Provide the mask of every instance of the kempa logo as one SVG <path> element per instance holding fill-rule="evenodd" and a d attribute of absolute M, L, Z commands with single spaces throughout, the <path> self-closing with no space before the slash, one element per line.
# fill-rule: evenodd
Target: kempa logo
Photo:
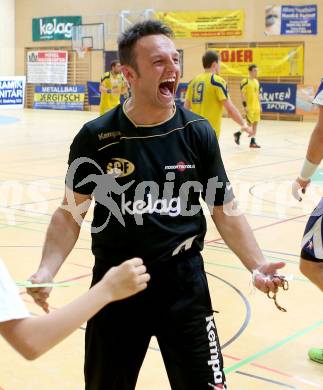
<path fill-rule="evenodd" d="M 72 31 L 73 23 L 69 22 L 65 23 L 64 22 L 60 22 L 58 23 L 56 18 L 54 18 L 52 22 L 46 22 L 44 24 L 43 19 L 39 19 L 39 26 L 40 36 L 51 36 L 55 34 L 62 34 L 67 38 L 71 38 L 72 34 Z"/>
<path fill-rule="evenodd" d="M 214 383 L 217 384 L 221 384 L 223 379 L 223 377 L 220 364 L 218 347 L 217 345 L 217 341 L 216 330 L 214 321 L 213 316 L 207 316 L 206 319 L 207 326 L 206 327 L 207 332 L 209 341 L 210 353 L 210 358 L 208 361 L 208 365 L 211 366 L 212 370 L 214 374 Z"/>
<path fill-rule="evenodd" d="M 105 140 L 103 139 L 113 138 L 117 137 L 121 135 L 121 132 L 119 131 L 113 131 L 104 133 L 102 132 L 99 134 L 98 135 L 99 140 Z"/>
<path fill-rule="evenodd" d="M 135 167 L 133 163 L 125 159 L 121 158 L 112 158 L 110 162 L 108 164 L 106 170 L 107 173 L 111 173 L 113 172 L 118 173 L 118 177 L 124 177 L 129 175 L 133 173 L 135 169 Z"/>

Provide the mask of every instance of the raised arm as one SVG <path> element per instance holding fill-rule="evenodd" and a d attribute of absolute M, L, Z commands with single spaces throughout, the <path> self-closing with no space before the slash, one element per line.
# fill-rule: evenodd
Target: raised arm
<path fill-rule="evenodd" d="M 223 206 L 214 206 L 212 214 L 212 218 L 221 236 L 231 250 L 235 253 L 246 268 L 251 272 L 256 270 L 259 271 L 254 280 L 255 282 L 255 286 L 260 290 L 267 293 L 269 290 L 275 292 L 278 286 L 281 286 L 281 280 L 278 278 L 266 278 L 266 276 L 274 276 L 280 268 L 284 267 L 284 262 L 272 263 L 266 261 L 262 253 L 251 229 L 244 215 L 237 210 L 235 204 L 235 200 L 233 200 Z"/>
<path fill-rule="evenodd" d="M 317 122 L 312 132 L 308 147 L 306 156 L 307 160 L 316 165 L 320 164 L 321 161 L 323 157 L 323 106 L 319 106 L 319 114 Z"/>
<path fill-rule="evenodd" d="M 112 267 L 105 275 L 102 280 L 79 298 L 62 308 L 43 316 L 6 321 L 0 323 L 0 334 L 20 353 L 28 360 L 33 360 L 40 356 L 69 335 L 102 308 L 113 301 L 123 299 L 145 289 L 150 278 L 142 261 L 139 257 L 123 262 L 119 267 Z"/>
<path fill-rule="evenodd" d="M 43 247 L 42 258 L 37 272 L 31 276 L 30 280 L 34 283 L 41 283 L 52 282 L 59 269 L 73 248 L 78 238 L 82 222 L 91 203 L 91 195 L 83 195 L 72 191 L 66 187 L 64 198 L 61 206 L 54 212 L 47 230 L 45 241 Z M 47 288 L 27 288 L 28 294 L 32 296 L 35 302 L 42 307 L 45 312 L 48 312 L 48 306 L 47 299 L 51 290 Z M 73 196 L 75 203 L 73 207 L 71 204 L 73 202 L 68 202 L 68 196 Z"/>
<path fill-rule="evenodd" d="M 310 182 L 311 177 L 315 172 L 323 157 L 323 106 L 319 106 L 319 116 L 316 124 L 311 135 L 310 140 L 308 146 L 306 157 L 299 175 L 293 184 L 292 191 L 293 195 L 297 200 L 301 201 L 302 199 L 298 192 L 299 188 L 303 194 L 306 192 L 306 189 Z"/>

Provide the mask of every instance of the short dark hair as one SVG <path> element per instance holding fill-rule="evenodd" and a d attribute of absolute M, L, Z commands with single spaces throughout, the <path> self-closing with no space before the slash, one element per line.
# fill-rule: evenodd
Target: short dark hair
<path fill-rule="evenodd" d="M 117 59 L 116 59 L 110 62 L 110 68 L 112 71 L 112 68 L 116 66 L 116 65 L 120 63 L 121 62 Z"/>
<path fill-rule="evenodd" d="M 217 52 L 215 51 L 208 51 L 203 55 L 202 60 L 202 61 L 204 69 L 209 69 L 215 61 L 217 64 L 219 60 L 219 56 Z"/>
<path fill-rule="evenodd" d="M 248 71 L 252 71 L 253 69 L 257 68 L 257 65 L 255 64 L 253 64 L 248 67 Z"/>
<path fill-rule="evenodd" d="M 171 29 L 158 20 L 147 20 L 135 24 L 122 33 L 118 39 L 118 51 L 121 65 L 130 65 L 137 70 L 136 59 L 133 52 L 134 47 L 136 43 L 140 38 L 151 35 L 164 35 L 169 38 L 173 38 L 173 33 Z"/>

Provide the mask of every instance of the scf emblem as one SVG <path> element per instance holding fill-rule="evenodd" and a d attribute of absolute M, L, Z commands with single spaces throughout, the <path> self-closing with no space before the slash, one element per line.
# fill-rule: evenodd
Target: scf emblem
<path fill-rule="evenodd" d="M 135 169 L 135 167 L 133 163 L 125 159 L 121 158 L 112 158 L 110 162 L 108 163 L 107 168 L 107 173 L 114 173 L 118 174 L 118 177 L 124 177 L 129 175 L 133 173 Z"/>

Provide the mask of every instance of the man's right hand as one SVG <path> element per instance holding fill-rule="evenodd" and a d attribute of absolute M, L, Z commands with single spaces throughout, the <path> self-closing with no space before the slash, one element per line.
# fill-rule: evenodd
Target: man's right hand
<path fill-rule="evenodd" d="M 251 126 L 250 126 L 246 123 L 242 126 L 241 127 L 241 131 L 245 131 L 250 136 L 254 135 L 253 132 L 253 130 Z"/>
<path fill-rule="evenodd" d="M 34 288 L 31 287 L 27 288 L 27 294 L 28 294 L 34 299 L 35 303 L 39 305 L 46 313 L 49 313 L 49 305 L 47 301 L 47 300 L 52 289 L 51 288 L 39 287 Z M 41 269 L 31 276 L 29 280 L 34 284 L 43 283 L 49 283 L 53 282 L 53 278 L 51 274 L 45 269 Z"/>

